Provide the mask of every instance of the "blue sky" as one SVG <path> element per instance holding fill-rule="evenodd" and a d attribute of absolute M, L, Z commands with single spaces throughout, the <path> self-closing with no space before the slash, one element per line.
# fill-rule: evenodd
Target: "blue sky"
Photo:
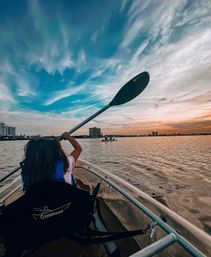
<path fill-rule="evenodd" d="M 150 83 L 144 92 L 137 98 L 128 104 L 110 109 L 80 130 L 76 134 L 88 134 L 88 127 L 95 126 L 101 127 L 105 133 L 146 133 L 155 129 L 161 131 L 211 131 L 211 1 L 201 0 L 183 0 L 173 1 L 159 0 L 155 1 L 121 0 L 88 0 L 74 1 L 54 0 L 48 1 L 30 0 L 0 1 L 0 119 L 6 123 L 17 128 L 17 133 L 34 134 L 57 134 L 70 129 L 108 103 L 122 86 L 135 75 L 145 70 L 149 72 L 151 77 Z"/>

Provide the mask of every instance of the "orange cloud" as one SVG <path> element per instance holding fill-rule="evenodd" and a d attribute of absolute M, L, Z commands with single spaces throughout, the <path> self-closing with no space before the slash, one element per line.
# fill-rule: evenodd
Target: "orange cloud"
<path fill-rule="evenodd" d="M 134 135 L 135 134 L 148 134 L 152 132 L 153 131 L 157 131 L 161 134 L 167 133 L 165 134 L 179 133 L 183 134 L 184 133 L 211 133 L 211 113 L 210 111 L 210 115 L 207 115 L 197 118 L 190 119 L 185 121 L 175 122 L 154 122 L 134 123 L 125 125 L 123 129 L 104 129 L 103 132 L 109 134 L 121 134 L 125 135 L 130 134 Z"/>

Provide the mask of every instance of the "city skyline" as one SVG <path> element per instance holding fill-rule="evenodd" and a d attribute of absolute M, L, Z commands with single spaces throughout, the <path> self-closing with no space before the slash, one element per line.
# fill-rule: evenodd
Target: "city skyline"
<path fill-rule="evenodd" d="M 132 101 L 122 106 L 111 108 L 79 130 L 75 134 L 88 134 L 88 127 L 99 127 L 107 134 L 149 134 L 152 130 L 161 133 L 202 133 L 211 132 L 211 48 L 211 1 L 183 0 L 170 2 L 162 0 L 156 1 L 104 1 L 68 1 L 62 0 L 44 1 L 34 0 L 24 2 L 15 1 L 12 3 L 4 1 L 0 3 L 0 54 L 1 58 L 0 75 L 0 119 L 12 127 L 16 127 L 16 133 L 31 135 L 37 134 L 48 135 L 57 135 L 72 128 L 110 102 L 119 89 L 134 76 L 145 70 L 149 72 L 151 79 L 149 84 L 142 94 Z"/>
<path fill-rule="evenodd" d="M 160 136 L 183 136 L 188 135 L 186 136 L 193 135 L 211 135 L 211 132 L 202 132 L 196 133 L 198 132 L 192 133 L 160 133 L 160 131 L 151 131 L 150 133 L 142 134 L 121 134 L 115 133 L 117 134 L 111 134 L 105 133 L 100 129 L 102 128 L 92 127 L 91 129 L 90 127 L 88 133 L 79 135 L 75 135 L 75 137 L 80 138 L 89 138 L 110 137 L 136 137 L 155 136 L 153 137 Z M 54 137 L 55 135 L 45 135 L 40 134 L 34 135 L 36 134 L 31 134 L 29 135 L 20 133 L 19 135 L 16 135 L 16 127 L 11 127 L 7 124 L 2 121 L 0 121 L 0 140 L 18 140 L 25 139 L 27 140 L 31 138 L 50 137 Z M 57 136 L 59 136 L 60 135 L 56 135 Z"/>

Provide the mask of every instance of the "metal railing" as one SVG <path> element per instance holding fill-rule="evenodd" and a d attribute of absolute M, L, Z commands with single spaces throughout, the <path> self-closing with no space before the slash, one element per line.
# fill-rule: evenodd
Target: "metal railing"
<path fill-rule="evenodd" d="M 0 178 L 0 183 L 7 179 L 8 178 L 12 175 L 14 174 L 21 169 L 20 165 L 19 167 L 14 168 L 12 171 L 1 177 Z"/>
<path fill-rule="evenodd" d="M 168 235 L 154 243 L 131 256 L 132 257 L 141 257 L 152 256 L 172 244 L 177 242 L 187 251 L 193 256 L 198 257 L 206 257 L 206 255 L 204 254 L 187 240 L 183 237 L 171 227 L 156 215 L 152 212 L 149 209 L 128 193 L 122 188 L 112 181 L 106 176 L 110 176 L 119 182 L 124 182 L 123 184 L 128 186 L 134 188 L 134 187 L 125 181 L 113 174 L 86 161 L 82 161 L 89 165 L 87 166 L 82 165 L 77 167 L 78 168 L 84 169 L 102 180 L 112 187 L 126 198 L 134 205 L 143 212 L 151 219 L 157 223 Z M 194 226 L 193 227 L 197 232 L 199 231 L 202 236 L 206 237 L 207 242 L 211 244 L 211 238 L 204 232 Z M 103 173 L 106 173 L 106 175 L 101 175 L 95 171 L 90 169 L 90 165 L 99 170 Z M 176 214 L 175 212 L 175 216 L 179 216 Z M 185 220 L 182 218 L 181 216 L 181 220 Z M 157 200 L 151 199 L 155 201 Z"/>
<path fill-rule="evenodd" d="M 5 175 L 1 177 L 0 178 L 1 187 L 0 188 L 0 203 L 2 203 L 11 195 L 21 187 L 20 181 L 20 175 L 18 176 L 14 176 L 14 180 L 13 178 L 12 181 L 6 184 L 3 184 L 5 180 L 9 179 L 22 168 L 20 167 L 16 167 L 18 168 L 15 168 L 11 171 Z"/>

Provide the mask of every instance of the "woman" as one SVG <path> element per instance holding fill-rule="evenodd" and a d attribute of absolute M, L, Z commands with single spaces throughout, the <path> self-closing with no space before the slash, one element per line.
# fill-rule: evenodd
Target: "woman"
<path fill-rule="evenodd" d="M 23 191 L 27 190 L 29 187 L 37 182 L 50 181 L 60 181 L 68 183 L 73 185 L 73 173 L 76 161 L 81 153 L 82 149 L 79 143 L 71 136 L 66 132 L 61 135 L 60 139 L 66 140 L 70 142 L 74 148 L 70 156 L 66 156 L 58 139 L 49 139 L 43 138 L 30 140 L 25 147 L 25 157 L 22 163 L 22 173 L 21 171 L 23 186 Z"/>

